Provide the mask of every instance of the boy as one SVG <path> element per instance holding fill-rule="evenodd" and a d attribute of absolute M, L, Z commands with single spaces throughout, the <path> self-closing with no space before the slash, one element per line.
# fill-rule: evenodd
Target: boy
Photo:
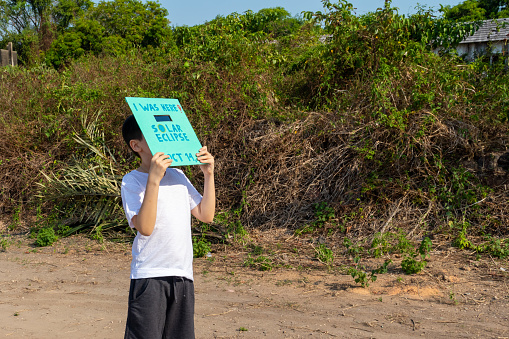
<path fill-rule="evenodd" d="M 132 246 L 131 280 L 125 338 L 157 339 L 162 338 L 194 338 L 194 292 L 192 262 L 193 256 L 191 229 L 191 214 L 201 221 L 208 223 L 213 221 L 215 210 L 214 159 L 204 146 L 196 155 L 198 160 L 204 164 L 200 166 L 204 176 L 204 186 L 203 197 L 198 193 L 181 170 L 169 167 L 173 161 L 168 156 L 160 152 L 152 155 L 133 114 L 124 121 L 122 132 L 125 141 L 132 151 L 141 158 L 141 166 L 125 175 L 122 181 L 121 193 L 124 210 L 130 226 L 138 231 Z"/>

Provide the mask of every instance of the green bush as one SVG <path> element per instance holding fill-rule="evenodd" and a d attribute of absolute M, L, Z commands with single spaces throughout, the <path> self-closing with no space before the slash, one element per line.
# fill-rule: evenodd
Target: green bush
<path fill-rule="evenodd" d="M 41 247 L 50 246 L 55 242 L 58 240 L 58 236 L 55 233 L 54 229 L 50 227 L 45 227 L 47 228 L 41 228 L 37 233 L 36 241 L 35 242 L 36 246 Z"/>
<path fill-rule="evenodd" d="M 334 260 L 334 255 L 333 251 L 324 244 L 319 244 L 319 246 L 315 248 L 315 257 L 321 262 L 327 265 L 327 266 L 331 266 Z"/>
<path fill-rule="evenodd" d="M 261 271 L 271 271 L 274 267 L 274 263 L 272 259 L 268 257 L 261 255 L 254 258 L 253 258 L 249 253 L 247 258 L 244 262 L 244 266 L 249 267 L 255 268 Z"/>
<path fill-rule="evenodd" d="M 420 261 L 418 260 L 414 257 L 407 256 L 402 260 L 401 265 L 402 269 L 405 274 L 415 274 L 420 272 L 427 264 L 428 263 L 424 260 Z"/>
<path fill-rule="evenodd" d="M 485 242 L 477 247 L 476 246 L 476 250 L 480 253 L 485 253 L 500 259 L 507 259 L 509 256 L 509 241 L 506 239 L 497 239 L 492 237 L 488 237 L 488 241 Z"/>
<path fill-rule="evenodd" d="M 13 242 L 8 239 L 4 237 L 0 237 L 0 251 L 3 252 L 5 252 L 11 245 L 12 243 Z"/>
<path fill-rule="evenodd" d="M 377 280 L 378 274 L 383 274 L 387 273 L 388 267 L 393 261 L 389 259 L 385 260 L 383 264 L 379 267 L 372 270 L 369 274 L 369 278 L 365 266 L 360 264 L 360 258 L 357 258 L 356 262 L 356 266 L 348 268 L 348 272 L 352 277 L 356 283 L 358 283 L 363 287 L 369 287 L 370 282 L 374 282 Z"/>
<path fill-rule="evenodd" d="M 432 247 L 432 241 L 426 236 L 422 241 L 420 245 L 415 254 L 405 256 L 401 263 L 402 270 L 407 274 L 414 274 L 418 273 L 427 265 L 426 258 L 428 254 Z"/>
<path fill-rule="evenodd" d="M 404 231 L 400 229 L 398 233 L 391 232 L 387 232 L 383 234 L 378 232 L 374 235 L 369 252 L 376 258 L 380 257 L 387 254 L 400 253 L 408 253 L 414 250 L 414 246 L 410 240 L 407 237 Z"/>
<path fill-rule="evenodd" d="M 210 242 L 208 242 L 204 239 L 198 239 L 197 237 L 193 237 L 193 256 L 194 258 L 198 258 L 205 257 L 211 250 L 210 246 Z"/>

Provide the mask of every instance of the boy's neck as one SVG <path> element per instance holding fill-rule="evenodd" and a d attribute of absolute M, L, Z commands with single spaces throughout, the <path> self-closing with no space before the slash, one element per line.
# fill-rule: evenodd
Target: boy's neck
<path fill-rule="evenodd" d="M 142 161 L 141 165 L 137 168 L 137 172 L 138 171 L 145 173 L 149 173 L 150 165 L 151 164 L 146 164 Z"/>

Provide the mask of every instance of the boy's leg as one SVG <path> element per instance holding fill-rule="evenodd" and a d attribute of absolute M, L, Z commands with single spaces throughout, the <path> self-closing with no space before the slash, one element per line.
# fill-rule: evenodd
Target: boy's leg
<path fill-rule="evenodd" d="M 125 335 L 125 339 L 135 339 L 162 338 L 166 314 L 166 306 L 165 287 L 159 279 L 155 278 L 148 278 L 146 279 L 132 279 L 130 287 L 128 313 Z"/>
<path fill-rule="evenodd" d="M 194 286 L 193 281 L 185 278 L 175 277 L 170 277 L 170 294 L 168 296 L 168 307 L 166 315 L 166 321 L 163 338 L 195 339 L 194 324 L 194 309 L 195 303 Z"/>

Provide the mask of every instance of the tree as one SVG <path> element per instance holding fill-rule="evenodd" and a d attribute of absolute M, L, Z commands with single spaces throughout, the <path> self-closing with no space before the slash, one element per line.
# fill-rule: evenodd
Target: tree
<path fill-rule="evenodd" d="M 90 0 L 59 0 L 53 10 L 53 17 L 59 31 L 61 32 L 70 26 L 71 22 L 73 19 L 84 15 L 89 8 L 93 6 L 93 2 Z"/>
<path fill-rule="evenodd" d="M 467 0 L 455 6 L 442 6 L 440 11 L 444 13 L 444 17 L 456 21 L 472 21 L 508 17 L 509 13 L 509 0 Z"/>
<path fill-rule="evenodd" d="M 19 63 L 29 63 L 37 55 L 39 50 L 44 49 L 51 43 L 52 36 L 51 31 L 50 10 L 51 4 L 50 0 L 30 0 L 26 1 L 22 0 L 0 0 L 0 18 L 3 22 L 0 24 L 1 32 L 1 45 L 5 45 L 9 41 L 13 42 L 18 53 Z"/>
<path fill-rule="evenodd" d="M 117 36 L 124 39 L 134 46 L 145 47 L 150 45 L 154 47 L 159 46 L 163 41 L 171 35 L 170 21 L 166 17 L 169 12 L 158 3 L 153 1 L 148 1 L 144 4 L 138 0 L 115 0 L 111 1 L 103 1 L 89 11 L 87 18 L 99 22 L 105 29 L 105 36 Z"/>
<path fill-rule="evenodd" d="M 57 37 L 53 42 L 51 47 L 46 54 L 46 61 L 56 67 L 62 66 L 67 60 L 76 59 L 88 52 L 97 54 L 101 52 L 103 48 L 104 34 L 104 27 L 102 26 L 96 21 L 80 18 L 75 23 L 71 29 Z"/>
<path fill-rule="evenodd" d="M 19 56 L 20 62 L 25 64 L 33 62 L 39 56 L 41 52 L 48 50 L 58 32 L 68 28 L 73 18 L 83 14 L 92 4 L 91 0 L 59 0 L 55 1 L 49 0 L 0 0 L 0 41 L 5 44 L 8 41 L 14 41 Z"/>
<path fill-rule="evenodd" d="M 255 13 L 251 11 L 246 11 L 243 17 L 246 23 L 244 29 L 251 32 L 264 32 L 268 34 L 272 34 L 274 38 L 281 36 L 288 35 L 299 29 L 303 24 L 303 20 L 291 17 L 289 12 L 282 7 L 277 7 L 273 8 L 268 8 L 262 9 Z"/>
<path fill-rule="evenodd" d="M 71 25 L 54 41 L 46 55 L 46 61 L 56 67 L 60 67 L 70 60 L 78 58 L 87 53 L 97 54 L 104 53 L 117 55 L 122 54 L 130 48 L 159 47 L 162 43 L 170 38 L 172 33 L 167 17 L 168 11 L 161 7 L 159 3 L 148 1 L 144 4 L 139 0 L 114 0 L 109 2 L 104 1 L 95 6 L 91 6 L 83 15 L 73 20 Z"/>
<path fill-rule="evenodd" d="M 467 0 L 453 7 L 449 6 L 442 7 L 441 10 L 443 12 L 446 19 L 450 19 L 455 21 L 466 22 L 486 19 L 486 9 L 479 6 L 479 2 L 476 0 Z"/>
<path fill-rule="evenodd" d="M 498 18 L 508 18 L 509 16 L 509 6 L 506 6 L 505 8 L 498 12 Z"/>
<path fill-rule="evenodd" d="M 486 10 L 486 18 L 489 19 L 495 18 L 499 17 L 499 13 L 509 8 L 509 0 L 478 0 L 479 4 L 479 8 L 480 7 Z"/>

